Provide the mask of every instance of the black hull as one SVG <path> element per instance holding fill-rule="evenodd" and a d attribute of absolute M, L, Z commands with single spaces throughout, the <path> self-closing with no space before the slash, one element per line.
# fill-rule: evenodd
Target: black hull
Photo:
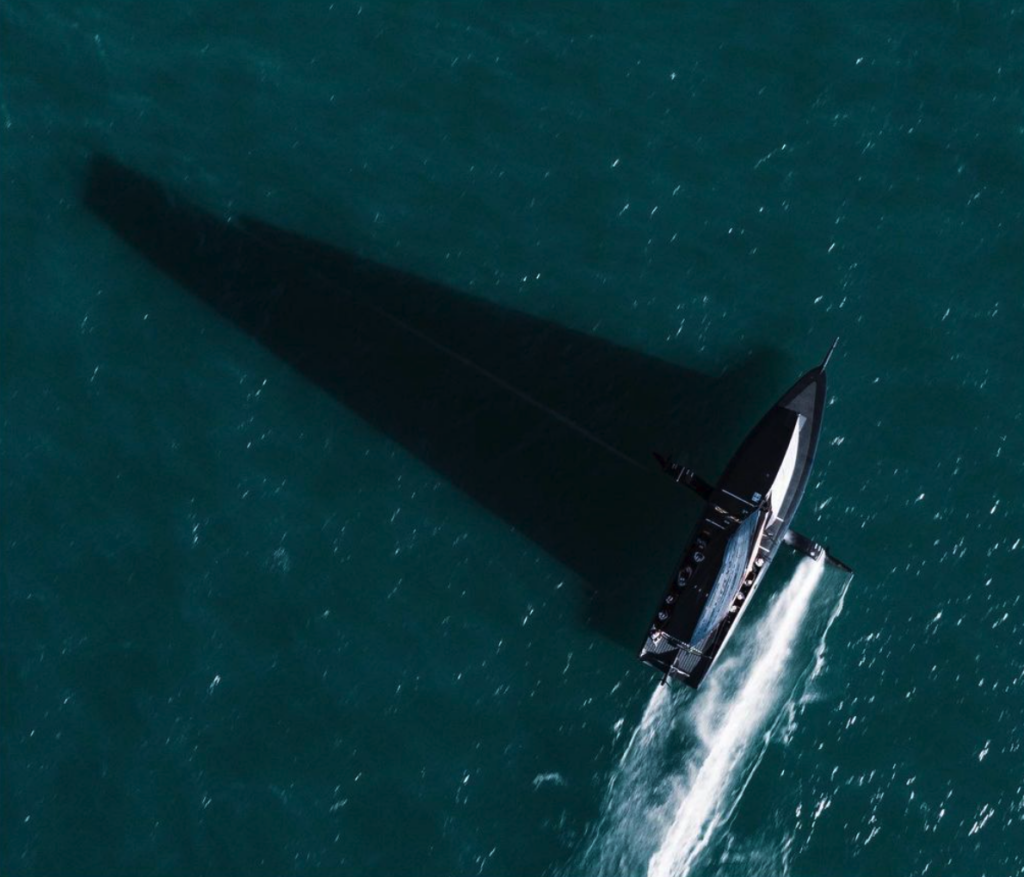
<path fill-rule="evenodd" d="M 784 540 L 805 491 L 817 448 L 826 393 L 825 363 L 802 376 L 763 417 L 742 443 L 715 486 L 694 485 L 691 473 L 687 482 L 706 498 L 706 504 L 649 629 L 639 657 L 668 678 L 677 678 L 693 688 L 698 687 L 717 658 Z"/>

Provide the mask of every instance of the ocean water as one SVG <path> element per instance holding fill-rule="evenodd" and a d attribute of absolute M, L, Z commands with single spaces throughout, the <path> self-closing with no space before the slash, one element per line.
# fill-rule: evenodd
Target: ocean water
<path fill-rule="evenodd" d="M 2 875 L 571 874 L 1024 875 L 1024 442 L 1024 6 L 1017 2 L 622 4 L 51 2 L 6 0 L 0 7 L 0 867 Z M 634 654 L 699 506 L 656 471 L 649 451 L 671 452 L 713 479 L 759 414 L 838 337 L 821 448 L 796 526 L 853 566 L 854 579 L 781 554 L 727 651 L 700 691 L 663 687 Z"/>

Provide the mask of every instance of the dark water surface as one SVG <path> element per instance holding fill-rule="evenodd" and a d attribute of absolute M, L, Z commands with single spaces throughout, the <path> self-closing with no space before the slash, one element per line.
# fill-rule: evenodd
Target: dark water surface
<path fill-rule="evenodd" d="M 1024 442 L 1024 7 L 1018 3 L 532 4 L 9 2 L 0 7 L 0 873 L 7 875 L 247 874 L 1024 874 Z M 839 336 L 818 463 L 796 523 L 858 570 L 853 582 L 780 558 L 723 664 L 700 692 L 664 691 L 632 655 L 698 508 L 649 462 L 650 450 L 672 451 L 713 478 L 756 417 Z"/>

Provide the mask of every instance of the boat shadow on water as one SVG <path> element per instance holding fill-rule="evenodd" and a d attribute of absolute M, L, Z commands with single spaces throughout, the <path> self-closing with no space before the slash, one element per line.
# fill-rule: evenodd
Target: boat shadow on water
<path fill-rule="evenodd" d="M 90 159 L 84 194 L 85 205 L 148 261 L 346 406 L 577 573 L 586 584 L 585 621 L 600 633 L 632 650 L 638 648 L 651 610 L 678 553 L 698 505 L 658 470 L 650 451 L 675 451 L 684 462 L 715 477 L 762 400 L 757 388 L 774 386 L 786 365 L 782 357 L 765 350 L 746 355 L 735 368 L 716 378 L 475 297 L 248 217 L 222 218 L 182 199 L 156 181 L 102 154 Z"/>

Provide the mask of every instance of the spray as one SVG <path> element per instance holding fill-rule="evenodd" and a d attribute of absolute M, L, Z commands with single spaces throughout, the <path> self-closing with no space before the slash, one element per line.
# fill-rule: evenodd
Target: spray
<path fill-rule="evenodd" d="M 793 677 L 786 672 L 814 593 L 823 575 L 823 562 L 803 559 L 792 577 L 732 657 L 716 665 L 703 689 L 693 698 L 690 710 L 672 709 L 672 694 L 664 686 L 657 687 L 609 784 L 601 819 L 578 869 L 594 875 L 636 873 L 646 868 L 648 877 L 687 877 L 733 812 L 768 742 L 764 733 Z"/>

